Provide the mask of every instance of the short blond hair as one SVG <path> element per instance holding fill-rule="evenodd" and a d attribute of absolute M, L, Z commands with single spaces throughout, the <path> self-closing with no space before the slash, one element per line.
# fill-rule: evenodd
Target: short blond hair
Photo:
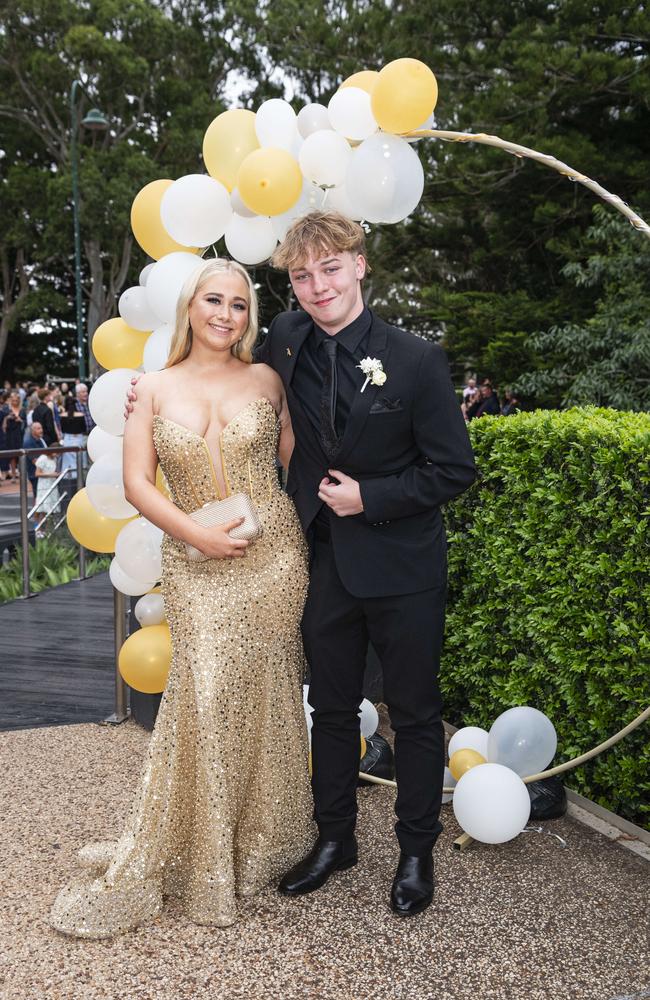
<path fill-rule="evenodd" d="M 276 268 L 289 271 L 298 267 L 312 255 L 334 252 L 348 252 L 366 257 L 365 233 L 361 226 L 337 211 L 314 211 L 296 220 L 289 229 L 284 239 L 272 256 L 271 263 Z"/>
<path fill-rule="evenodd" d="M 171 367 L 188 358 L 192 345 L 192 332 L 189 320 L 189 308 L 193 299 L 207 281 L 216 275 L 227 274 L 236 274 L 243 278 L 248 290 L 248 324 L 244 335 L 231 348 L 231 353 L 240 360 L 246 363 L 252 363 L 253 350 L 258 334 L 258 301 L 254 285 L 246 269 L 238 262 L 222 258 L 215 258 L 204 261 L 202 266 L 191 273 L 183 286 L 177 303 L 175 327 L 171 342 L 166 368 Z"/>

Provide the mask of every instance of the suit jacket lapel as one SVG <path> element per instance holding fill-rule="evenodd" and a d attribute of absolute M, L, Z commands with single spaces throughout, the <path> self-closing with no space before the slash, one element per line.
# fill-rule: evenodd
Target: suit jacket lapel
<path fill-rule="evenodd" d="M 361 390 L 365 377 L 359 369 L 359 391 L 355 394 L 339 449 L 333 460 L 334 466 L 338 463 L 345 460 L 355 445 L 363 429 L 373 403 L 381 387 L 368 383 L 362 393 Z M 389 351 L 387 344 L 387 325 L 381 320 L 373 315 L 373 320 L 368 341 L 368 357 L 381 359 L 385 370 Z"/>
<path fill-rule="evenodd" d="M 286 388 L 290 386 L 295 370 L 297 358 L 301 348 L 312 327 L 311 317 L 305 315 L 305 319 L 296 325 L 293 329 L 275 333 L 273 339 L 277 338 L 276 353 L 277 365 L 276 369 L 280 375 Z"/>

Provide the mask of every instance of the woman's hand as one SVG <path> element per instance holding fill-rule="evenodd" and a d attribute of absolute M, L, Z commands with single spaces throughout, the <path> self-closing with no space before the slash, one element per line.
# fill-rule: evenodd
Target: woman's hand
<path fill-rule="evenodd" d="M 246 540 L 238 540 L 230 537 L 229 532 L 243 523 L 244 518 L 237 518 L 222 525 L 216 525 L 206 528 L 201 528 L 201 535 L 198 541 L 193 543 L 204 555 L 211 559 L 243 558 L 250 543 Z"/>

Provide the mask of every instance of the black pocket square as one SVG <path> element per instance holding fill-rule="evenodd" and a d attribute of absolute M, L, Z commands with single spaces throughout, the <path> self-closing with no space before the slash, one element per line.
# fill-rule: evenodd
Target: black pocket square
<path fill-rule="evenodd" d="M 400 398 L 391 399 L 390 397 L 384 396 L 380 396 L 375 399 L 370 410 L 370 414 L 394 412 L 397 412 L 403 409 Z"/>

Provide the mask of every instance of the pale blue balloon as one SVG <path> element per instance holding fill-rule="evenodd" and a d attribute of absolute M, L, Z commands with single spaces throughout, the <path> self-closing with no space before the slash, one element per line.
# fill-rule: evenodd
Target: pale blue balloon
<path fill-rule="evenodd" d="M 504 765 L 523 777 L 539 773 L 545 769 L 554 757 L 557 747 L 557 735 L 553 725 L 546 715 L 538 710 L 528 706 L 519 706 L 506 711 L 497 718 L 489 731 L 488 740 L 488 761 Z"/>

